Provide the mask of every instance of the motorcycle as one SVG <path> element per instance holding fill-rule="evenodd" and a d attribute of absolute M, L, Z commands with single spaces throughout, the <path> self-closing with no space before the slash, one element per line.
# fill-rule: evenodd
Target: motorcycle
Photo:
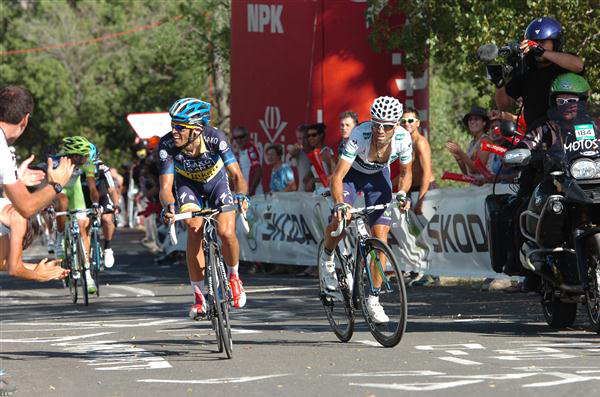
<path fill-rule="evenodd" d="M 550 147 L 538 152 L 520 148 L 506 151 L 503 162 L 505 166 L 522 167 L 529 164 L 536 165 L 543 176 L 541 182 L 537 184 L 528 202 L 528 206 L 518 217 L 520 231 L 525 241 L 521 247 L 511 247 L 522 268 L 520 275 L 535 274 L 541 279 L 539 290 L 543 312 L 548 325 L 560 329 L 572 326 L 576 319 L 578 302 L 585 305 L 591 325 L 596 332 L 600 333 L 600 132 L 591 115 L 589 104 L 583 102 L 576 104 L 568 104 L 549 110 L 549 123 L 555 138 Z M 489 237 L 492 266 L 496 272 L 502 273 L 508 250 L 511 246 L 509 240 L 513 233 L 510 226 L 511 215 L 505 212 L 517 198 L 511 194 L 491 195 L 486 198 L 486 221 Z M 506 135 L 514 134 L 514 126 L 502 125 L 502 133 Z"/>

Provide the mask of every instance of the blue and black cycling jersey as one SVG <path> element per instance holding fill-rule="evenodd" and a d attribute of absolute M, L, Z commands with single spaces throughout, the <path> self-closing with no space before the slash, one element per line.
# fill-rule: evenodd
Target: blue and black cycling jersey
<path fill-rule="evenodd" d="M 161 138 L 159 146 L 160 174 L 175 174 L 181 177 L 201 183 L 207 183 L 216 178 L 225 174 L 224 167 L 237 161 L 228 143 L 224 132 L 209 126 L 205 126 L 202 134 L 199 138 L 201 140 L 201 153 L 196 157 L 189 156 L 180 149 L 175 146 L 172 131 Z"/>

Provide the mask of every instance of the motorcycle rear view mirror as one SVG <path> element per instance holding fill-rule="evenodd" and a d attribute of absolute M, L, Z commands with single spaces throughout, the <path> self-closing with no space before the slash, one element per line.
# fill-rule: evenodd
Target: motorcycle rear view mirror
<path fill-rule="evenodd" d="M 503 136 L 507 138 L 511 138 L 517 134 L 516 127 L 514 123 L 512 121 L 508 120 L 503 120 L 501 123 L 500 127 L 500 131 Z"/>
<path fill-rule="evenodd" d="M 531 159 L 531 151 L 528 149 L 513 149 L 505 153 L 503 161 L 506 166 L 513 167 L 518 167 L 527 165 Z"/>

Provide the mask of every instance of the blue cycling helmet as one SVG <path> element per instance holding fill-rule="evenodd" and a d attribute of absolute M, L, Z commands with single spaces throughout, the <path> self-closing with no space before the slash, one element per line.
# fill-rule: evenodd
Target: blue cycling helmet
<path fill-rule="evenodd" d="M 93 162 L 97 159 L 97 151 L 96 146 L 92 143 L 90 141 L 89 146 L 89 154 L 88 156 L 90 161 Z"/>
<path fill-rule="evenodd" d="M 193 125 L 206 125 L 210 120 L 210 110 L 211 106 L 210 103 L 194 98 L 183 98 L 178 100 L 170 107 L 169 112 L 172 121 Z"/>
<path fill-rule="evenodd" d="M 548 17 L 540 17 L 533 20 L 526 29 L 524 35 L 525 39 L 536 41 L 541 40 L 553 40 L 554 44 L 553 51 L 561 51 L 564 43 L 564 37 L 560 23 L 555 19 Z"/>

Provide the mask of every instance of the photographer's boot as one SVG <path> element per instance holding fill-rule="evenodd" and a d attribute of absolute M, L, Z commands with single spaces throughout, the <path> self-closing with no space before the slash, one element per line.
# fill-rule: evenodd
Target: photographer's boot
<path fill-rule="evenodd" d="M 520 275 L 520 274 L 522 270 L 521 265 L 519 261 L 511 250 L 511 251 L 508 251 L 507 256 L 505 263 L 503 267 L 503 273 L 512 276 Z"/>

